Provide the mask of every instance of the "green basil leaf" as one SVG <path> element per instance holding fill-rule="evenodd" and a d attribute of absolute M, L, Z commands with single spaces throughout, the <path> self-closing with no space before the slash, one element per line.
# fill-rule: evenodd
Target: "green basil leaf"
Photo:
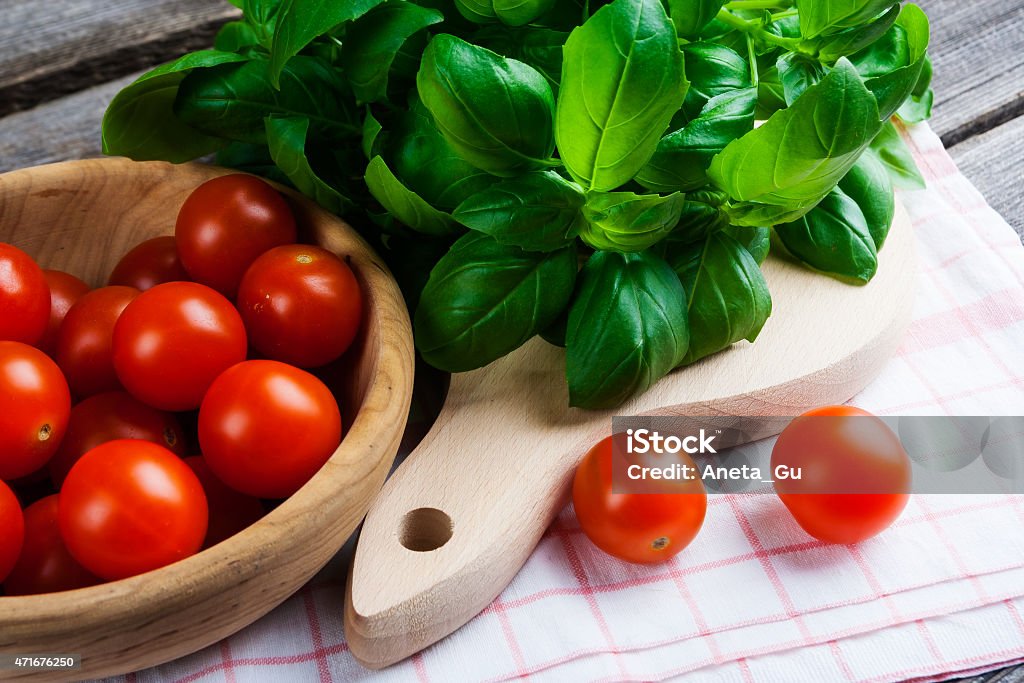
<path fill-rule="evenodd" d="M 596 252 L 587 262 L 580 273 L 578 290 L 569 312 L 566 336 L 566 369 L 571 406 L 594 409 L 618 406 L 632 395 L 645 391 L 675 367 L 685 356 L 690 340 L 683 287 L 675 272 L 660 258 L 648 252 L 622 254 L 614 252 Z"/>
<path fill-rule="evenodd" d="M 877 98 L 880 118 L 886 120 L 895 113 L 903 103 L 916 89 L 925 67 L 929 42 L 929 22 L 923 11 L 917 5 L 909 4 L 904 6 L 895 24 L 882 37 L 869 47 L 851 56 L 851 61 L 865 80 L 865 85 Z"/>
<path fill-rule="evenodd" d="M 551 325 L 543 330 L 539 333 L 541 337 L 550 344 L 558 347 L 565 348 L 568 318 L 568 308 L 561 313 Z"/>
<path fill-rule="evenodd" d="M 453 213 L 455 220 L 473 230 L 490 235 L 501 244 L 537 251 L 551 251 L 565 247 L 574 242 L 581 218 L 580 210 L 584 203 L 585 197 L 576 184 L 565 180 L 556 173 L 550 171 L 528 174 L 501 182 L 471 196 L 460 204 Z"/>
<path fill-rule="evenodd" d="M 106 110 L 102 125 L 102 145 L 104 154 L 125 156 L 138 160 L 164 160 L 179 163 L 209 154 L 225 144 L 219 137 L 204 135 L 175 116 L 173 106 L 181 81 L 193 70 L 206 69 L 233 62 L 244 62 L 247 58 L 241 55 L 213 50 L 207 50 L 188 54 L 172 62 L 162 65 L 143 75 L 116 95 Z"/>
<path fill-rule="evenodd" d="M 680 279 L 686 294 L 690 335 L 689 348 L 681 363 L 686 365 L 724 349 L 741 340 L 754 341 L 772 312 L 772 302 L 766 281 L 754 256 L 737 240 L 722 230 L 709 235 L 704 242 L 670 251 L 667 260 Z"/>
<path fill-rule="evenodd" d="M 252 48 L 260 46 L 260 39 L 256 32 L 249 23 L 242 21 L 231 21 L 223 25 L 216 35 L 214 43 L 215 49 L 220 51 L 242 53 Z"/>
<path fill-rule="evenodd" d="M 433 116 L 435 123 L 448 142 L 466 161 L 492 174 L 506 177 L 555 164 L 549 160 L 554 148 L 553 126 L 554 100 L 550 86 L 541 74 L 527 64 L 510 59 L 447 34 L 433 37 L 425 52 L 416 81 L 420 99 Z"/>
<path fill-rule="evenodd" d="M 683 106 L 683 111 L 688 119 L 696 118 L 712 98 L 732 91 L 752 87 L 749 62 L 729 47 L 709 42 L 699 42 L 683 46 L 685 61 L 685 72 L 689 85 Z"/>
<path fill-rule="evenodd" d="M 267 142 L 271 156 L 277 166 L 300 192 L 313 199 L 321 206 L 335 214 L 342 215 L 353 206 L 351 201 L 326 182 L 314 171 L 306 154 L 306 146 L 310 123 L 308 119 L 295 117 L 289 118 L 268 117 L 265 123 Z"/>
<path fill-rule="evenodd" d="M 314 39 L 341 24 L 358 18 L 383 2 L 383 0 L 346 0 L 342 2 L 318 0 L 281 0 L 273 37 L 269 74 L 270 81 L 275 87 L 279 87 L 285 65 Z"/>
<path fill-rule="evenodd" d="M 450 246 L 450 239 L 420 239 L 415 242 L 415 248 L 410 248 L 409 241 L 396 241 L 392 248 L 379 249 L 379 253 L 384 257 L 387 264 L 399 285 L 409 311 L 415 311 L 418 306 L 420 297 L 432 270 L 437 263 L 447 253 Z"/>
<path fill-rule="evenodd" d="M 449 215 L 436 209 L 402 183 L 391 171 L 382 157 L 376 156 L 369 164 L 366 171 L 365 181 L 370 192 L 379 203 L 400 223 L 418 232 L 433 235 L 443 236 L 456 234 L 460 231 Z"/>
<path fill-rule="evenodd" d="M 533 67 L 543 74 L 556 94 L 560 84 L 563 59 L 563 48 L 568 36 L 568 32 L 557 31 L 544 28 L 525 27 L 519 35 L 517 42 L 518 46 L 517 52 L 511 56 Z"/>
<path fill-rule="evenodd" d="M 760 77 L 758 85 L 758 105 L 755 114 L 755 120 L 768 120 L 774 113 L 787 107 L 785 94 L 780 75 L 776 66 L 772 66 L 762 71 Z"/>
<path fill-rule="evenodd" d="M 770 251 L 771 239 L 771 229 L 767 227 L 751 227 L 729 226 L 722 231 L 740 243 L 759 265 L 764 263 Z"/>
<path fill-rule="evenodd" d="M 292 184 L 285 174 L 276 166 L 266 146 L 260 145 L 251 145 L 247 143 L 232 142 L 216 152 L 215 159 L 215 165 L 230 168 L 243 172 L 264 177 L 287 186 Z"/>
<path fill-rule="evenodd" d="M 564 31 L 570 31 L 584 21 L 597 9 L 606 4 L 609 0 L 555 0 L 553 7 L 547 14 L 539 18 L 537 23 L 546 27 Z"/>
<path fill-rule="evenodd" d="M 808 89 L 820 81 L 825 76 L 826 71 L 819 61 L 797 53 L 786 53 L 778 59 L 777 66 L 787 106 L 792 105 L 794 101 Z"/>
<path fill-rule="evenodd" d="M 500 244 L 488 235 L 471 231 L 458 240 L 434 268 L 422 293 L 415 315 L 415 336 L 417 348 L 431 365 L 450 372 L 461 372 L 481 367 L 513 351 L 554 322 L 571 297 L 577 273 L 577 259 L 575 246 L 548 253 L 530 252 Z"/>
<path fill-rule="evenodd" d="M 897 113 L 902 120 L 909 123 L 919 123 L 930 118 L 934 98 L 934 94 L 930 86 L 933 73 L 931 58 L 926 55 L 919 80 L 910 96 L 899 109 Z"/>
<path fill-rule="evenodd" d="M 455 0 L 455 5 L 464 18 L 475 23 L 482 24 L 491 23 L 497 21 L 509 26 L 518 27 L 532 22 L 551 10 L 556 0 Z"/>
<path fill-rule="evenodd" d="M 682 54 L 678 47 L 675 30 L 659 0 L 616 0 L 600 9 L 571 33 L 565 46 L 562 78 L 558 98 L 555 133 L 561 158 L 574 179 L 588 191 L 610 191 L 629 181 L 649 160 L 675 112 L 681 106 L 686 90 Z"/>
<path fill-rule="evenodd" d="M 609 193 L 594 193 L 589 195 L 583 209 L 584 222 L 579 233 L 584 242 L 595 249 L 625 252 L 641 251 L 655 244 L 669 234 L 679 222 L 685 205 L 685 195 L 679 192 L 664 196 L 653 194 L 638 195 L 631 192 L 613 192 Z"/>
<path fill-rule="evenodd" d="M 794 220 L 817 204 L 852 167 L 881 127 L 874 98 L 864 85 L 854 67 L 843 57 L 822 81 L 808 89 L 791 107 L 776 113 L 763 125 L 731 143 L 712 161 L 708 175 L 717 186 L 727 192 L 733 200 L 729 213 L 736 225 L 761 226 Z"/>
<path fill-rule="evenodd" d="M 232 140 L 260 144 L 266 141 L 264 119 L 268 116 L 307 117 L 315 129 L 333 137 L 358 134 L 362 131 L 354 122 L 343 92 L 343 85 L 330 65 L 318 58 L 302 56 L 291 61 L 281 74 L 280 90 L 272 87 L 267 78 L 268 63 L 263 60 L 227 64 L 192 72 L 181 82 L 174 105 L 175 114 L 185 123 L 205 133 Z"/>
<path fill-rule="evenodd" d="M 800 29 L 803 36 L 808 39 L 867 23 L 900 2 L 897 0 L 800 0 L 798 4 Z"/>
<path fill-rule="evenodd" d="M 283 0 L 243 0 L 243 18 L 252 28 L 260 45 L 268 51 L 272 48 L 275 29 Z"/>
<path fill-rule="evenodd" d="M 499 21 L 510 26 L 520 26 L 530 23 L 550 10 L 554 4 L 554 0 L 492 0 L 495 14 Z"/>
<path fill-rule="evenodd" d="M 755 88 L 732 91 L 712 98 L 698 117 L 690 122 L 683 128 L 662 138 L 649 162 L 637 174 L 635 181 L 649 190 L 657 192 L 687 191 L 701 188 L 708 183 L 706 171 L 714 156 L 720 152 L 730 143 L 753 129 L 754 115 L 758 97 Z"/>
<path fill-rule="evenodd" d="M 867 25 L 851 28 L 832 35 L 817 41 L 817 50 L 818 58 L 824 63 L 832 63 L 840 57 L 851 55 L 873 44 L 887 32 L 896 21 L 902 8 L 899 4 L 894 4 L 882 17 Z"/>
<path fill-rule="evenodd" d="M 694 40 L 698 39 L 702 31 L 716 16 L 728 0 L 667 0 L 669 12 L 679 37 L 689 40 Z"/>
<path fill-rule="evenodd" d="M 473 37 L 473 41 L 486 47 L 505 57 L 516 59 L 536 69 L 548 80 L 553 92 L 557 93 L 561 76 L 563 47 L 568 37 L 569 33 L 536 26 L 528 26 L 512 29 L 499 25 L 490 25 L 479 30 Z"/>
<path fill-rule="evenodd" d="M 922 96 L 913 96 L 904 102 L 896 112 L 900 119 L 908 123 L 919 123 L 927 120 L 931 117 L 934 98 L 934 92 L 930 89 Z"/>
<path fill-rule="evenodd" d="M 864 216 L 858 204 L 837 187 L 831 192 L 812 210 L 795 222 L 776 226 L 775 231 L 782 244 L 790 254 L 815 270 L 847 280 L 863 284 L 871 280 L 877 269 L 877 250 Z"/>
<path fill-rule="evenodd" d="M 352 23 L 341 49 L 341 64 L 359 103 L 375 102 L 385 98 L 390 70 L 399 51 L 410 37 L 429 26 L 442 22 L 445 18 L 441 12 L 419 6 L 404 0 L 390 0 L 374 8 Z"/>
<path fill-rule="evenodd" d="M 704 241 L 711 232 L 725 229 L 729 222 L 728 214 L 720 207 L 708 202 L 700 191 L 687 195 L 679 220 L 674 229 L 660 242 L 652 247 L 651 251 L 663 256 L 667 250 L 676 248 L 680 245 L 686 245 Z"/>
<path fill-rule="evenodd" d="M 452 210 L 467 198 L 496 182 L 497 178 L 477 168 L 460 157 L 438 130 L 431 115 L 413 93 L 411 97 L 410 109 L 402 115 L 391 134 L 385 157 L 399 178 L 411 189 L 432 205 L 445 210 Z"/>
<path fill-rule="evenodd" d="M 362 149 L 365 157 L 369 160 L 380 154 L 380 149 L 382 145 L 382 137 L 383 129 L 381 124 L 375 117 L 369 107 L 367 107 L 363 125 L 362 142 Z"/>
<path fill-rule="evenodd" d="M 868 151 L 880 161 L 886 169 L 895 187 L 907 190 L 916 190 L 925 189 L 926 183 L 917 166 L 910 151 L 892 122 L 887 122 L 873 142 Z"/>
<path fill-rule="evenodd" d="M 884 165 L 873 154 L 864 154 L 847 174 L 839 183 L 838 187 L 859 206 L 877 250 L 881 250 L 892 224 L 895 213 L 895 198 L 893 184 Z"/>
<path fill-rule="evenodd" d="M 464 18 L 476 23 L 485 23 L 497 21 L 497 17 L 494 9 L 493 0 L 454 0 L 455 6 Z"/>

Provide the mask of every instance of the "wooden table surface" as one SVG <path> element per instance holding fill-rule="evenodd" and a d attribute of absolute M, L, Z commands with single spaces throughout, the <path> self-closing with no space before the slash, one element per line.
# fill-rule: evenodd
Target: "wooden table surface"
<path fill-rule="evenodd" d="M 110 97 L 144 70 L 190 50 L 209 46 L 218 26 L 239 12 L 225 0 L 62 0 L 48 4 L 33 0 L 0 0 L 0 171 L 100 154 L 100 120 Z M 932 125 L 964 173 L 1024 239 L 1024 33 L 1024 0 L 996 0 L 976 3 L 959 0 L 918 0 L 931 19 L 936 98 Z M 1024 683 L 1023 666 L 969 679 L 973 683 Z"/>

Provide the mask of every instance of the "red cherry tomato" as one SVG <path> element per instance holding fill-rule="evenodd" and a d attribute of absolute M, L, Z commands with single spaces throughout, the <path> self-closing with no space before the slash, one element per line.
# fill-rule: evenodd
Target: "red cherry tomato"
<path fill-rule="evenodd" d="M 156 569 L 193 555 L 201 548 L 207 530 L 208 510 L 202 486 L 190 468 L 177 456 L 161 446 L 141 440 L 119 440 L 106 443 L 90 451 L 77 462 L 68 475 L 60 492 L 59 519 L 61 535 L 73 557 L 91 573 L 108 580 L 118 580 Z"/>
<path fill-rule="evenodd" d="M 189 280 L 188 275 L 181 262 L 178 252 L 175 238 L 171 236 L 163 236 L 150 239 L 139 244 L 122 257 L 111 273 L 108 284 L 133 287 L 143 292 L 161 283 Z"/>
<path fill-rule="evenodd" d="M 48 464 L 49 473 L 55 485 L 59 488 L 72 467 L 85 453 L 106 442 L 122 439 L 138 439 L 158 444 L 179 455 L 183 455 L 185 451 L 185 436 L 175 414 L 160 411 L 141 402 L 124 392 L 106 392 L 86 399 L 72 408 L 66 434 L 58 450 Z"/>
<path fill-rule="evenodd" d="M 159 285 L 141 294 L 125 310 L 114 329 L 113 360 L 117 375 L 127 390 L 136 398 L 160 410 L 177 411 L 193 410 L 199 406 L 206 391 L 215 378 L 228 368 L 245 359 L 247 348 L 245 329 L 239 314 L 229 301 L 212 289 L 196 283 L 174 282 Z"/>
<path fill-rule="evenodd" d="M 209 505 L 209 524 L 203 548 L 211 547 L 247 528 L 263 517 L 264 511 L 262 502 L 257 498 L 245 495 L 230 488 L 214 475 L 202 456 L 192 456 L 183 460 L 193 471 L 202 484 Z"/>
<path fill-rule="evenodd" d="M 295 242 L 297 238 L 295 219 L 288 205 L 280 194 L 264 181 L 252 176 L 237 174 L 213 179 L 198 187 L 186 200 L 178 215 L 175 231 L 180 256 L 186 270 L 195 281 L 207 285 L 233 299 L 245 272 L 257 257 L 274 247 Z"/>
<path fill-rule="evenodd" d="M 15 565 L 21 553 L 24 539 L 24 520 L 22 510 L 17 498 L 11 490 L 4 482 L 0 480 L 0 582 L 4 581 Z"/>
<path fill-rule="evenodd" d="M 33 345 L 39 342 L 46 330 L 50 312 L 50 294 L 43 271 L 29 255 L 10 244 L 0 243 L 0 340 L 20 342 Z"/>
<path fill-rule="evenodd" d="M 39 500 L 24 510 L 25 541 L 20 557 L 4 584 L 5 593 L 10 596 L 43 594 L 76 589 L 99 584 L 100 580 L 79 564 L 68 551 L 60 534 L 58 515 L 59 496 L 52 495 Z"/>
<path fill-rule="evenodd" d="M 140 293 L 134 288 L 117 286 L 96 289 L 82 296 L 69 310 L 59 331 L 55 359 L 64 374 L 73 393 L 80 398 L 120 389 L 121 385 L 114 370 L 112 359 L 112 337 L 115 324 L 123 311 Z"/>
<path fill-rule="evenodd" d="M 782 465 L 791 473 L 800 472 L 801 479 L 774 477 L 776 492 L 800 526 L 813 537 L 826 542 L 849 544 L 870 538 L 890 526 L 906 506 L 911 483 L 911 463 L 897 436 L 882 420 L 863 410 L 845 406 L 834 406 L 812 410 L 793 420 L 780 435 L 772 452 L 771 465 L 773 473 Z"/>
<path fill-rule="evenodd" d="M 55 363 L 39 350 L 16 342 L 2 341 L 0 345 L 0 479 L 9 481 L 30 475 L 45 465 L 57 449 L 65 433 L 70 413 L 70 395 L 66 381 Z"/>
<path fill-rule="evenodd" d="M 612 491 L 613 461 L 626 451 L 620 440 L 618 454 L 613 456 L 613 440 L 622 436 L 603 439 L 585 455 L 576 472 L 573 484 L 573 501 L 576 514 L 584 532 L 596 546 L 608 554 L 628 562 L 646 564 L 668 560 L 689 545 L 701 529 L 706 514 L 707 496 L 700 479 L 684 480 L 660 480 L 657 493 L 616 493 Z M 679 464 L 694 467 L 693 462 L 685 454 L 679 453 Z"/>
<path fill-rule="evenodd" d="M 216 379 L 204 399 L 199 414 L 199 441 L 205 459 L 216 476 L 233 489 L 249 495 L 264 498 L 284 498 L 294 493 L 318 471 L 338 447 L 342 433 L 341 417 L 336 401 L 328 388 L 314 376 L 300 369 L 275 361 L 255 360 L 236 365 Z"/>
<path fill-rule="evenodd" d="M 246 326 L 250 342 L 255 349 L 268 358 L 307 368 L 321 366 L 341 356 L 351 344 L 359 328 L 362 312 L 362 300 L 359 284 L 349 266 L 334 254 L 322 248 L 305 245 L 286 245 L 267 252 L 258 258 L 246 273 L 239 288 L 238 307 Z"/>
<path fill-rule="evenodd" d="M 46 331 L 41 339 L 35 346 L 52 357 L 55 355 L 60 327 L 67 313 L 74 304 L 90 290 L 89 286 L 78 278 L 65 272 L 54 270 L 43 270 L 50 292 L 50 316 Z"/>

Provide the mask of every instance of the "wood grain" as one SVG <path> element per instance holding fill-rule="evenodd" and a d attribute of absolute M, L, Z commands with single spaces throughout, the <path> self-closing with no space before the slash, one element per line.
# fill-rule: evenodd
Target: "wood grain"
<path fill-rule="evenodd" d="M 969 139 L 955 146 L 951 151 L 958 165 L 964 174 L 973 180 L 990 205 L 1002 215 L 1024 240 L 1024 207 L 1021 202 L 1024 191 L 1024 117 L 1020 117 L 983 134 Z"/>
<path fill-rule="evenodd" d="M 948 147 L 1024 114 L 1024 3 L 1019 0 L 999 0 L 995 2 L 964 2 L 960 0 L 916 0 L 929 16 L 931 27 L 931 53 L 934 66 L 934 86 L 936 97 L 932 125 Z"/>
<path fill-rule="evenodd" d="M 363 328 L 333 386 L 349 425 L 345 439 L 325 466 L 306 486 L 250 528 L 212 548 L 176 564 L 126 580 L 59 594 L 27 597 L 0 597 L 0 653 L 81 653 L 84 667 L 75 676 L 96 677 L 146 668 L 193 652 L 244 628 L 295 592 L 334 556 L 358 524 L 385 479 L 398 447 L 410 403 L 414 354 L 409 319 L 401 294 L 384 265 L 357 234 L 339 219 L 291 193 L 292 206 L 308 240 L 346 257 L 359 277 L 365 295 Z M 188 193 L 204 181 L 226 171 L 197 164 L 135 163 L 116 158 L 45 166 L 0 176 L 0 239 L 21 246 L 45 266 L 67 270 L 98 286 L 119 258 L 135 243 L 156 235 L 173 233 L 174 217 Z M 27 678 L 66 680 L 66 674 L 51 671 L 24 674 Z"/>
<path fill-rule="evenodd" d="M 354 657 L 375 669 L 403 659 L 454 631 L 486 607 L 517 573 L 556 514 L 564 507 L 572 472 L 584 452 L 610 433 L 613 415 L 794 416 L 816 406 L 843 403 L 868 384 L 888 361 L 909 319 L 916 280 L 916 257 L 911 222 L 901 205 L 874 279 L 864 288 L 846 285 L 773 257 L 763 266 L 773 297 L 773 313 L 755 344 L 743 343 L 671 374 L 646 392 L 613 411 L 587 411 L 569 408 L 564 375 L 564 351 L 538 339 L 480 370 L 454 375 L 444 408 L 427 437 L 390 478 L 366 518 L 351 569 L 345 615 L 346 637 Z"/>
<path fill-rule="evenodd" d="M 31 110 L 0 118 L 0 172 L 55 162 L 96 157 L 101 154 L 101 122 L 106 107 L 117 92 L 136 78 L 137 74 L 133 75 L 44 104 Z"/>
<path fill-rule="evenodd" d="M 41 5 L 39 0 L 2 0 L 0 11 L 0 116 L 17 111 L 165 62 L 187 51 L 209 47 L 220 24 L 239 15 L 239 10 L 224 0 L 64 0 Z"/>

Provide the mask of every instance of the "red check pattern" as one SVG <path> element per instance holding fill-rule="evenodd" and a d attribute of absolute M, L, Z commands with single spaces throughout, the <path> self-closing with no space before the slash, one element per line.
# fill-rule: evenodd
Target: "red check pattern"
<path fill-rule="evenodd" d="M 280 608 L 236 636 L 191 657 L 125 677 L 125 681 L 463 681 L 665 680 L 683 676 L 689 681 L 848 681 L 938 680 L 1024 659 L 1024 496 L 916 496 L 892 530 L 856 546 L 829 546 L 810 539 L 793 523 L 774 496 L 751 493 L 712 497 L 703 533 L 688 550 L 664 566 L 631 567 L 601 554 L 583 536 L 570 507 L 560 516 L 514 581 L 490 607 L 452 636 L 415 657 L 380 673 L 362 670 L 347 650 L 341 623 L 345 559 L 341 558 Z M 920 125 L 904 133 L 930 185 L 927 191 L 901 195 L 915 226 L 922 264 L 914 320 L 900 349 L 880 377 L 852 403 L 881 414 L 1024 415 L 1024 251 L 1016 235 L 960 173 L 928 127 Z"/>

